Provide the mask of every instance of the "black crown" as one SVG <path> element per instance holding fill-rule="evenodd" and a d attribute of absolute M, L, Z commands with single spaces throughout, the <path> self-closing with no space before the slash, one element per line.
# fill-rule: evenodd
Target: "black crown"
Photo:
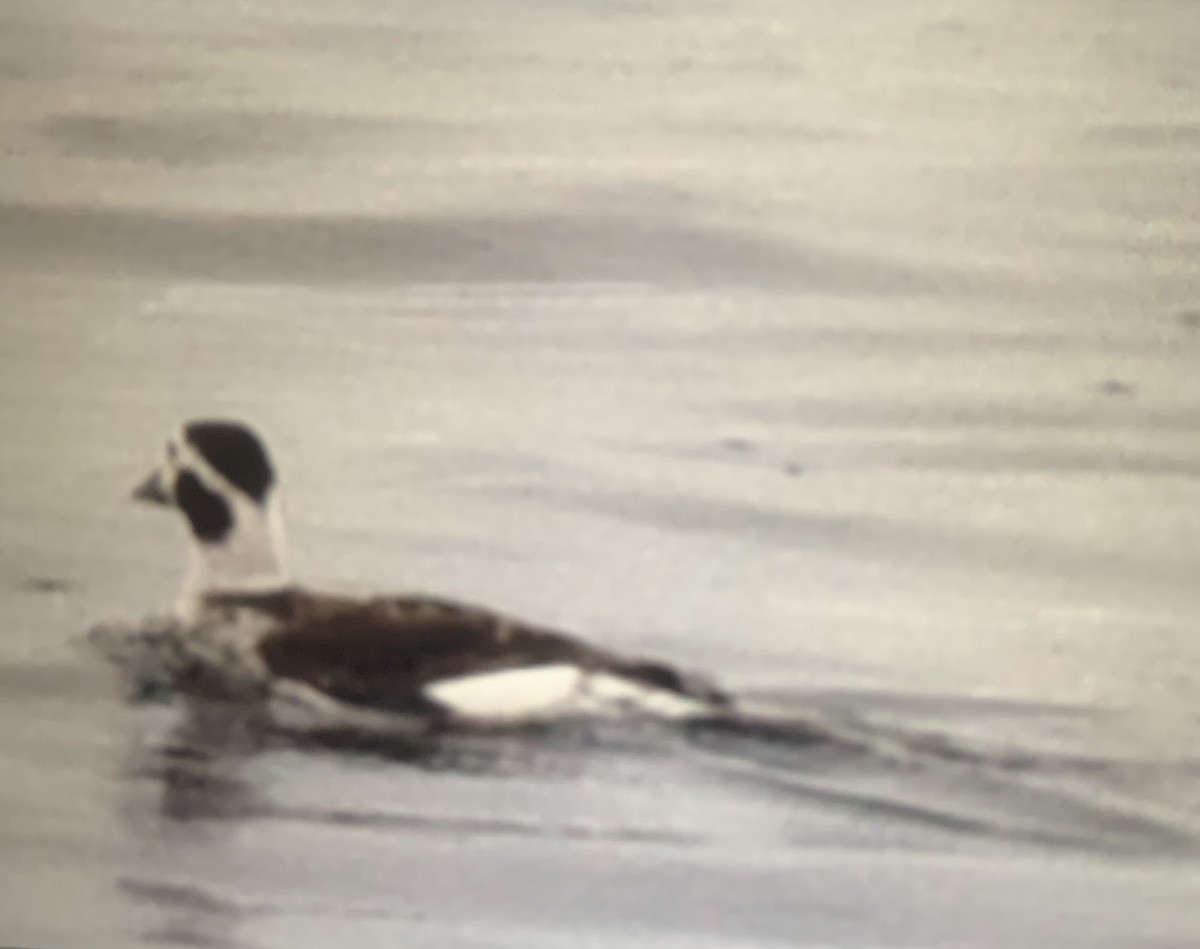
<path fill-rule="evenodd" d="M 257 502 L 262 503 L 275 482 L 274 470 L 261 440 L 250 428 L 240 422 L 217 420 L 196 420 L 187 424 L 184 433 L 187 440 L 211 466 L 231 483 Z"/>

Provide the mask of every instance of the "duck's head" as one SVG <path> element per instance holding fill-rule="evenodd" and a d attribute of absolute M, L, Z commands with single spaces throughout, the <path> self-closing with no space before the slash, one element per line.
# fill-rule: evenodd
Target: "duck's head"
<path fill-rule="evenodd" d="M 197 420 L 186 423 L 166 444 L 160 464 L 133 492 L 134 499 L 178 509 L 187 523 L 192 540 L 193 558 L 180 607 L 186 615 L 206 591 L 267 588 L 285 583 L 281 524 L 278 511 L 276 474 L 262 439 L 248 426 L 233 420 Z"/>

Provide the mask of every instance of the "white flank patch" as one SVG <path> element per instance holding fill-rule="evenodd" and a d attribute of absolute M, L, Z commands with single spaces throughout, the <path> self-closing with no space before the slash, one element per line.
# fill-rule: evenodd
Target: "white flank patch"
<path fill-rule="evenodd" d="M 545 719 L 569 713 L 583 694 L 583 673 L 578 666 L 557 664 L 498 671 L 444 680 L 427 686 L 424 693 L 456 714 L 465 718 L 499 722 Z"/>
<path fill-rule="evenodd" d="M 500 724 L 527 721 L 544 721 L 573 715 L 620 714 L 643 714 L 664 718 L 684 718 L 711 711 L 704 703 L 632 680 L 606 673 L 589 673 L 571 664 L 556 664 L 498 671 L 449 679 L 427 686 L 424 693 L 459 717 L 480 722 Z"/>

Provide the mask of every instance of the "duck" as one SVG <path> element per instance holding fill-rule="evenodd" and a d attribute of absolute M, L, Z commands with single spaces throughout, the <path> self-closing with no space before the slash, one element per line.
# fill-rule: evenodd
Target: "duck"
<path fill-rule="evenodd" d="M 190 563 L 173 613 L 180 626 L 208 645 L 219 641 L 221 656 L 237 658 L 224 666 L 269 688 L 299 689 L 322 702 L 367 714 L 396 713 L 413 716 L 437 729 L 506 727 L 580 716 L 642 716 L 675 721 L 729 716 L 734 698 L 707 677 L 652 658 L 626 654 L 549 627 L 470 603 L 419 593 L 357 595 L 313 590 L 292 581 L 285 566 L 285 545 L 276 468 L 262 437 L 249 425 L 239 420 L 206 418 L 187 421 L 167 441 L 158 465 L 133 490 L 133 499 L 178 513 L 187 531 Z M 204 663 L 206 682 L 222 677 L 219 664 Z M 196 663 L 189 674 L 194 686 Z"/>

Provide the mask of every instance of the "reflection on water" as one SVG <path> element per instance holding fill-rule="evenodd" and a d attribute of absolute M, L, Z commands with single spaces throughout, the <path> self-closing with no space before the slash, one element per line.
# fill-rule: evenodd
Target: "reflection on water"
<path fill-rule="evenodd" d="M 751 883 L 744 860 L 778 868 L 798 887 L 810 882 L 812 854 L 835 850 L 868 855 L 861 872 L 873 875 L 902 853 L 960 859 L 968 881 L 984 866 L 1047 860 L 1196 858 L 1199 826 L 1194 807 L 1200 761 L 1170 765 L 994 750 L 940 733 L 867 723 L 809 695 L 806 717 L 773 716 L 679 728 L 647 723 L 581 723 L 502 736 L 446 736 L 419 759 L 397 760 L 378 747 L 365 754 L 290 747 L 223 748 L 226 735 L 170 732 L 168 742 L 139 749 L 123 781 L 155 789 L 132 814 L 126 832 L 169 849 L 165 859 L 115 877 L 117 892 L 148 914 L 140 937 L 209 945 L 243 945 L 315 913 L 354 932 L 366 915 L 405 934 L 446 897 L 415 883 L 431 856 L 434 876 L 461 881 L 534 872 L 535 888 L 519 887 L 517 903 L 483 897 L 464 903 L 488 922 L 486 944 L 506 944 L 525 928 L 530 899 L 569 900 L 583 919 L 611 899 L 584 896 L 572 879 L 603 881 L 607 861 L 630 867 L 642 885 L 662 886 L 662 864 L 687 866 L 697 880 L 721 879 L 723 906 L 738 905 Z M 796 922 L 792 899 L 758 891 L 754 932 L 770 941 Z M 395 885 L 332 886 L 330 874 L 395 873 Z M 679 912 L 695 912 L 694 893 L 669 887 L 662 895 Z M 1007 716 L 1044 728 L 1046 713 L 1008 708 Z M 1174 810 L 1153 794 L 1168 781 L 1181 793 Z M 828 909 L 810 907 L 803 917 L 829 927 Z M 1045 918 L 1037 915 L 1018 931 L 1046 934 Z M 542 867 L 551 853 L 568 878 Z"/>
<path fill-rule="evenodd" d="M 189 633 L 173 623 L 152 619 L 137 627 L 99 626 L 88 636 L 120 673 L 125 693 L 170 726 L 163 737 L 134 750 L 129 776 L 161 783 L 161 816 L 174 821 L 287 819 L 339 824 L 571 839 L 598 833 L 548 820 L 545 813 L 526 821 L 467 812 L 448 819 L 364 799 L 349 807 L 324 798 L 319 805 L 291 805 L 286 792 L 262 786 L 254 776 L 259 759 L 283 760 L 286 773 L 304 782 L 304 758 L 286 752 L 312 752 L 353 770 L 364 760 L 460 779 L 525 785 L 537 794 L 566 782 L 598 782 L 603 789 L 616 775 L 691 798 L 717 797 L 736 810 L 753 807 L 757 824 L 783 803 L 772 842 L 795 847 L 812 844 L 806 833 L 790 830 L 798 810 L 817 808 L 847 823 L 842 841 L 886 827 L 893 844 L 909 835 L 919 849 L 968 844 L 1031 844 L 1113 853 L 1175 854 L 1195 851 L 1195 806 L 1166 804 L 1142 796 L 1164 779 L 1190 794 L 1200 777 L 1200 756 L 1166 761 L 1101 752 L 1116 717 L 1077 709 L 925 699 L 915 722 L 881 693 L 838 703 L 834 694 L 742 696 L 737 710 L 682 725 L 644 720 L 579 720 L 485 732 L 433 732 L 402 714 L 344 712 L 300 719 L 278 712 L 276 690 L 212 689 L 185 699 L 172 696 L 172 676 Z M 649 839 L 696 844 L 715 838 L 710 813 L 678 826 L 655 810 L 646 823 L 616 824 L 598 835 L 615 841 Z M 1064 723 L 1072 726 L 1071 739 L 1060 748 L 1038 744 Z M 975 737 L 954 733 L 955 717 L 976 727 Z M 232 671 L 217 659 L 205 675 L 226 678 Z"/>
<path fill-rule="evenodd" d="M 383 814 L 368 804 L 292 808 L 242 775 L 251 760 L 287 749 L 354 755 L 449 775 L 531 783 L 594 780 L 622 762 L 639 770 L 638 781 L 656 780 L 686 796 L 727 795 L 739 810 L 759 797 L 837 812 L 864 833 L 883 821 L 892 836 L 909 824 L 924 850 L 947 834 L 972 842 L 1027 843 L 1111 853 L 1182 854 L 1194 852 L 1197 811 L 1191 803 L 1173 806 L 1151 799 L 1155 786 L 1165 780 L 1189 795 L 1200 779 L 1200 758 L 1193 754 L 1172 760 L 1102 751 L 1121 716 L 1094 710 L 928 698 L 916 703 L 918 718 L 881 693 L 838 703 L 833 695 L 742 696 L 733 711 L 680 725 L 642 720 L 581 720 L 478 733 L 432 731 L 410 716 L 333 706 L 298 717 L 286 704 L 288 690 L 240 683 L 241 667 L 188 643 L 199 635 L 171 620 L 152 618 L 139 625 L 98 625 L 87 639 L 119 672 L 124 692 L 135 702 L 177 711 L 166 737 L 145 747 L 132 774 L 162 782 L 162 816 L 175 820 L 298 818 L 357 825 L 432 827 L 440 822 L 408 812 Z M 457 830 L 571 838 L 578 830 L 469 814 L 448 822 Z M 711 833 L 707 814 L 699 827 L 617 826 L 603 836 L 704 841 Z M 197 663 L 205 663 L 204 677 L 224 684 L 178 699 L 171 693 L 183 661 L 193 683 Z M 811 844 L 780 829 L 775 843 Z M 955 734 L 955 719 L 975 727 L 976 736 Z M 1064 725 L 1071 728 L 1067 742 L 1046 743 Z"/>
<path fill-rule="evenodd" d="M 900 726 L 869 723 L 823 709 L 815 696 L 805 717 L 754 712 L 681 726 L 649 722 L 574 722 L 498 734 L 444 734 L 418 747 L 369 732 L 280 736 L 261 733 L 249 741 L 244 729 L 227 726 L 245 710 L 229 708 L 224 714 L 189 715 L 162 746 L 146 748 L 135 775 L 162 782 L 162 813 L 173 820 L 263 818 L 312 819 L 334 823 L 435 827 L 443 822 L 406 813 L 384 814 L 365 808 L 295 809 L 260 794 L 241 774 L 250 758 L 280 747 L 369 755 L 370 759 L 464 778 L 558 784 L 636 768 L 638 782 L 658 780 L 687 795 L 731 794 L 738 806 L 751 806 L 755 797 L 792 799 L 791 803 L 830 808 L 864 824 L 901 822 L 963 836 L 964 841 L 1026 842 L 1112 852 L 1192 853 L 1196 845 L 1193 806 L 1171 808 L 1139 799 L 1138 784 L 1174 779 L 1184 791 L 1200 780 L 1200 758 L 1171 764 L 1113 760 L 1084 754 L 1054 755 L 1016 747 L 973 746 L 944 732 L 910 731 Z M 568 838 L 588 833 L 568 826 L 466 817 L 445 822 L 445 828 Z M 602 837 L 701 842 L 714 831 L 706 824 L 683 833 L 658 827 L 614 827 Z M 1013 707 L 1008 716 L 1045 725 L 1046 711 L 1032 713 Z M 914 837 L 924 849 L 939 838 L 934 835 Z M 354 770 L 354 757 L 331 759 Z M 303 772 L 299 758 L 287 767 Z"/>

